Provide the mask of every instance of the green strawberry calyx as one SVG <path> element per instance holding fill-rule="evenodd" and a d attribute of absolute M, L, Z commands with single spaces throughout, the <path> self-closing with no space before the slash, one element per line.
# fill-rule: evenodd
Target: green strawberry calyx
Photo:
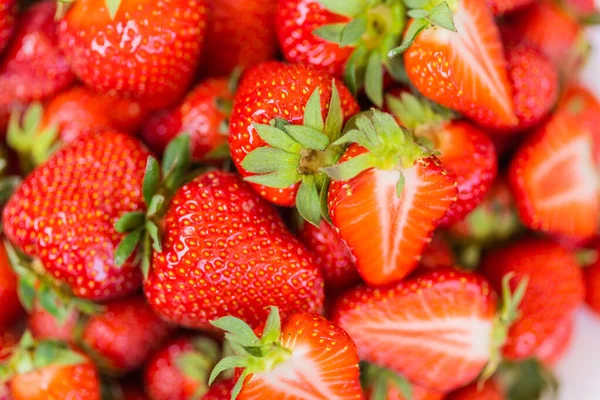
<path fill-rule="evenodd" d="M 10 380 L 13 376 L 25 374 L 50 366 L 70 366 L 84 363 L 87 361 L 85 357 L 78 353 L 68 348 L 66 344 L 62 342 L 52 340 L 36 341 L 28 330 L 26 331 L 21 338 L 20 342 L 10 350 L 10 357 L 0 363 L 0 385 Z"/>
<path fill-rule="evenodd" d="M 480 375 L 480 380 L 484 381 L 490 378 L 494 373 L 500 364 L 502 360 L 501 350 L 507 339 L 509 330 L 512 324 L 520 318 L 519 306 L 526 292 L 528 282 L 527 278 L 521 279 L 514 291 L 511 291 L 510 282 L 514 277 L 514 273 L 507 273 L 502 280 L 502 301 L 500 309 L 494 318 L 493 323 L 490 360 Z"/>
<path fill-rule="evenodd" d="M 186 351 L 178 355 L 174 361 L 177 368 L 187 377 L 197 382 L 198 386 L 190 400 L 200 400 L 208 391 L 208 387 L 209 374 L 219 360 L 221 359 L 222 353 L 220 346 L 212 339 L 207 337 L 198 337 L 193 339 L 193 345 L 194 349 L 190 351 Z"/>
<path fill-rule="evenodd" d="M 219 374 L 229 369 L 242 368 L 242 373 L 231 393 L 231 400 L 236 399 L 240 392 L 244 382 L 249 375 L 269 371 L 291 357 L 291 350 L 282 346 L 280 341 L 281 331 L 281 321 L 277 307 L 272 306 L 260 339 L 251 328 L 242 320 L 229 316 L 211 322 L 212 325 L 225 331 L 225 338 L 229 343 L 233 351 L 234 355 L 222 359 L 213 369 L 209 380 L 209 384 L 213 383 Z"/>
<path fill-rule="evenodd" d="M 189 178 L 188 172 L 191 166 L 190 138 L 188 134 L 183 133 L 175 137 L 169 144 L 165 150 L 161 167 L 155 157 L 148 157 L 142 187 L 143 198 L 146 205 L 146 211 L 134 211 L 123 214 L 115 224 L 115 230 L 126 235 L 119 244 L 115 252 L 115 264 L 120 267 L 133 255 L 134 251 L 138 249 L 135 261 L 140 262 L 144 278 L 148 277 L 151 261 L 152 251 L 162 252 L 161 234 L 162 218 L 166 212 L 170 199 L 175 193 Z"/>
<path fill-rule="evenodd" d="M 315 30 L 314 34 L 341 47 L 351 46 L 355 49 L 346 64 L 344 74 L 345 82 L 354 94 L 364 86 L 366 94 L 373 103 L 380 107 L 383 105 L 383 90 L 384 68 L 394 77 L 399 79 L 397 72 L 397 66 L 386 56 L 400 41 L 406 20 L 404 3 L 400 0 L 349 0 L 345 1 L 329 0 L 319 0 L 322 6 L 331 12 L 348 17 L 350 21 L 346 23 L 337 23 L 324 25 Z"/>
<path fill-rule="evenodd" d="M 334 80 L 332 84 L 332 91 L 327 118 L 323 122 L 320 90 L 316 88 L 305 105 L 303 125 L 293 125 L 283 119 L 276 118 L 268 124 L 253 124 L 256 131 L 268 146 L 260 147 L 247 154 L 242 163 L 242 167 L 248 172 L 255 174 L 245 177 L 246 181 L 277 188 L 286 188 L 297 183 L 300 183 L 296 197 L 296 206 L 302 217 L 314 225 L 318 226 L 322 217 L 329 218 L 326 209 L 326 196 L 329 180 L 322 168 L 335 164 L 343 152 L 343 148 L 333 144 L 341 135 L 343 122 L 343 113 L 339 94 Z"/>
<path fill-rule="evenodd" d="M 417 142 L 411 132 L 405 128 L 400 126 L 392 116 L 377 109 L 373 109 L 357 115 L 348 125 L 354 125 L 354 129 L 347 127 L 347 132 L 333 144 L 342 145 L 355 143 L 366 149 L 367 151 L 351 159 L 323 169 L 332 180 L 350 180 L 364 171 L 374 168 L 382 170 L 399 170 L 400 178 L 397 184 L 397 195 L 400 196 L 404 187 L 404 177 L 402 170 L 413 167 L 418 160 L 432 156 L 436 153 Z"/>
<path fill-rule="evenodd" d="M 404 399 L 413 399 L 413 391 L 412 384 L 404 377 L 389 369 L 365 362 L 360 362 L 361 380 L 361 385 L 365 391 L 372 390 L 369 399 L 374 400 L 388 400 L 388 389 L 392 384 Z"/>

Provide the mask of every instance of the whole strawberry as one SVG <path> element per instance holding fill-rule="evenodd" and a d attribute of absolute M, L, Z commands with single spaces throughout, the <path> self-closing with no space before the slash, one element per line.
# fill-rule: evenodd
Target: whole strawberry
<path fill-rule="evenodd" d="M 411 133 L 398 125 L 391 115 L 375 110 L 357 116 L 354 122 L 357 128 L 348 131 L 336 144 L 351 143 L 337 164 L 325 170 L 332 179 L 328 194 L 329 215 L 340 236 L 348 245 L 356 259 L 356 266 L 363 279 L 370 285 L 384 285 L 399 281 L 417 267 L 421 256 L 435 229 L 457 197 L 456 182 L 430 150 L 416 143 Z"/>
<path fill-rule="evenodd" d="M 335 163 L 344 149 L 331 144 L 341 135 L 342 123 L 359 111 L 359 105 L 344 85 L 324 72 L 311 66 L 289 65 L 279 62 L 267 62 L 254 67 L 245 74 L 234 99 L 229 140 L 232 157 L 237 168 L 263 197 L 276 205 L 291 206 L 296 205 L 304 218 L 317 225 L 321 214 L 318 198 L 327 187 L 327 178 L 321 169 Z M 265 164 L 264 160 L 272 161 Z"/>
<path fill-rule="evenodd" d="M 342 400 L 363 399 L 359 378 L 359 360 L 354 343 L 344 330 L 317 314 L 311 313 L 297 313 L 282 321 L 276 307 L 270 307 L 271 311 L 259 337 L 242 321 L 229 317 L 225 317 L 212 322 L 214 326 L 225 331 L 228 339 L 233 345 L 235 355 L 223 359 L 214 368 L 210 377 L 211 384 L 221 372 L 233 368 L 238 368 L 236 376 L 237 382 L 232 390 L 230 398 L 241 400 L 263 398 L 298 400 L 338 399 Z"/>
<path fill-rule="evenodd" d="M 190 136 L 191 149 L 192 157 L 196 160 L 203 160 L 207 158 L 222 158 L 228 153 L 226 148 L 229 129 L 229 117 L 233 95 L 232 90 L 226 78 L 211 78 L 202 82 L 186 95 L 182 103 L 171 109 L 160 111 L 147 121 L 141 132 L 141 136 L 151 149 L 161 155 L 170 141 L 180 133 L 185 132 Z"/>
<path fill-rule="evenodd" d="M 36 338 L 48 339 L 65 340 L 88 351 L 90 355 L 104 371 L 113 374 L 119 374 L 131 371 L 140 367 L 154 350 L 157 349 L 172 329 L 154 313 L 143 297 L 137 296 L 131 298 L 115 300 L 106 303 L 98 314 L 90 316 L 77 315 L 76 311 L 64 325 L 42 308 L 37 307 L 28 319 L 29 327 Z"/>
<path fill-rule="evenodd" d="M 146 106 L 157 108 L 167 106 L 178 100 L 185 92 L 195 75 L 202 49 L 207 11 L 205 0 L 163 0 L 141 4 L 134 0 L 124 0 L 108 2 L 104 0 L 79 0 L 71 3 L 58 27 L 59 43 L 76 75 L 85 83 L 98 91 L 116 93 L 143 101 Z"/>
<path fill-rule="evenodd" d="M 0 3 L 0 54 L 5 49 L 13 32 L 15 22 L 15 18 L 17 11 L 17 0 L 2 0 Z"/>
<path fill-rule="evenodd" d="M 235 0 L 207 0 L 209 10 L 201 68 L 202 76 L 226 76 L 232 73 L 236 67 L 250 67 L 261 62 L 276 58 L 277 52 L 277 40 L 275 28 L 275 15 L 277 7 L 277 0 L 246 0 L 242 2 Z"/>
<path fill-rule="evenodd" d="M 238 317 L 254 327 L 264 321 L 268 312 L 265 307 L 275 304 L 286 317 L 297 311 L 321 311 L 323 304 L 323 278 L 309 251 L 288 231 L 274 208 L 258 196 L 247 183 L 234 174 L 214 171 L 200 175 L 177 191 L 172 198 L 163 221 L 162 252 L 153 252 L 152 264 L 144 288 L 149 303 L 158 314 L 173 322 L 187 327 L 206 328 L 211 320 L 228 315 Z"/>
<path fill-rule="evenodd" d="M 325 70 L 337 78 L 344 78 L 349 88 L 354 92 L 363 87 L 366 94 L 373 103 L 379 106 L 383 105 L 383 89 L 385 71 L 393 76 L 398 76 L 396 68 L 387 57 L 388 52 L 399 44 L 405 22 L 404 6 L 401 0 L 363 2 L 359 0 L 336 2 L 320 0 L 279 0 L 279 7 L 276 19 L 277 33 L 284 57 L 290 62 L 295 63 L 310 64 Z"/>
<path fill-rule="evenodd" d="M 551 367 L 555 365 L 565 354 L 571 344 L 573 335 L 574 325 L 574 319 L 573 315 L 567 315 L 557 324 L 553 333 L 543 341 L 541 345 L 537 349 L 534 357 L 546 366 Z"/>
<path fill-rule="evenodd" d="M 481 374 L 488 377 L 499 361 L 497 351 L 513 317 L 514 308 L 523 292 L 522 286 L 516 293 L 513 299 L 509 292 L 504 293 L 505 303 L 501 312 L 496 316 L 496 298 L 487 281 L 480 276 L 455 270 L 439 270 L 426 272 L 416 277 L 385 288 L 358 287 L 343 294 L 333 306 L 332 321 L 347 331 L 356 344 L 361 360 L 387 368 L 432 391 L 445 392 L 464 386 Z M 490 366 L 483 370 L 489 362 Z"/>
<path fill-rule="evenodd" d="M 405 50 L 404 61 L 408 78 L 424 96 L 444 106 L 457 111 L 483 125 L 491 125 L 516 126 L 518 122 L 512 101 L 512 90 L 506 69 L 506 63 L 499 31 L 491 11 L 483 0 L 458 0 L 450 7 L 446 4 L 444 15 L 453 14 L 453 21 L 444 20 L 442 27 L 431 26 L 430 18 L 415 19 L 405 35 L 404 44 L 390 53 L 395 55 Z"/>
<path fill-rule="evenodd" d="M 21 109 L 31 101 L 49 99 L 70 85 L 75 79 L 64 56 L 58 48 L 54 17 L 56 6 L 54 1 L 48 0 L 33 5 L 18 16 L 18 25 L 9 46 L 3 54 L 0 64 L 0 125 L 0 132 L 5 125 L 11 112 Z"/>
<path fill-rule="evenodd" d="M 503 348 L 504 357 L 511 360 L 522 360 L 532 356 L 555 331 L 559 323 L 565 323 L 565 316 L 569 315 L 583 302 L 584 292 L 582 272 L 573 253 L 548 239 L 523 239 L 512 244 L 493 250 L 486 254 L 482 262 L 483 273 L 488 277 L 496 290 L 500 290 L 501 282 L 507 276 L 512 276 L 509 286 L 513 289 L 523 281 L 527 281 L 527 290 L 519 307 L 520 316 L 510 329 L 507 340 Z"/>
<path fill-rule="evenodd" d="M 113 226 L 123 213 L 143 208 L 142 181 L 145 166 L 149 153 L 140 142 L 128 135 L 110 131 L 80 137 L 54 154 L 48 161 L 36 169 L 25 179 L 4 208 L 2 220 L 4 232 L 9 240 L 21 251 L 37 260 L 37 271 L 58 283 L 65 285 L 78 297 L 94 300 L 106 300 L 122 297 L 136 290 L 141 285 L 141 275 L 132 257 L 120 268 L 114 262 L 115 248 L 123 236 Z"/>

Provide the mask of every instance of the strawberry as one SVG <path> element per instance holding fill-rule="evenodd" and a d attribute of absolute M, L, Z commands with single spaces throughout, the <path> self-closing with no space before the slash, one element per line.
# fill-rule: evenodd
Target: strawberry
<path fill-rule="evenodd" d="M 270 307 L 271 311 L 267 319 L 260 339 L 243 321 L 228 316 L 212 322 L 214 326 L 225 331 L 227 340 L 233 344 L 235 355 L 221 360 L 212 371 L 210 379 L 211 384 L 218 374 L 233 367 L 240 368 L 240 376 L 231 393 L 231 399 L 239 400 L 265 398 L 296 400 L 339 399 L 363 399 L 359 378 L 359 360 L 354 343 L 345 331 L 317 314 L 311 313 L 301 313 L 295 314 L 282 324 L 277 307 Z"/>
<path fill-rule="evenodd" d="M 214 341 L 206 337 L 196 337 L 185 335 L 174 339 L 163 346 L 149 361 L 145 367 L 145 387 L 147 392 L 152 400 L 185 400 L 205 397 L 209 391 L 216 390 L 219 385 L 209 388 L 208 383 L 209 373 L 220 358 L 220 349 Z M 234 384 L 230 382 L 228 394 Z"/>
<path fill-rule="evenodd" d="M 439 233 L 435 233 L 432 237 L 432 239 L 425 249 L 421 257 L 420 264 L 421 267 L 432 268 L 451 267 L 455 265 L 455 256 L 451 247 L 447 240 Z"/>
<path fill-rule="evenodd" d="M 473 383 L 465 387 L 450 393 L 446 398 L 446 400 L 506 400 L 507 396 L 502 387 L 493 379 L 488 379 L 483 384 Z"/>
<path fill-rule="evenodd" d="M 575 18 L 571 15 L 558 3 L 551 0 L 539 0 L 534 2 L 529 6 L 509 16 L 502 31 L 507 34 L 508 38 L 525 42 L 537 48 L 557 66 L 564 73 L 566 78 L 571 78 L 574 74 L 574 68 L 579 65 L 587 52 L 588 45 L 583 35 L 583 30 Z"/>
<path fill-rule="evenodd" d="M 168 106 L 179 99 L 193 80 L 201 53 L 206 21 L 207 8 L 204 0 L 162 0 L 141 5 L 135 0 L 108 1 L 105 7 L 105 0 L 79 0 L 71 3 L 58 27 L 59 45 L 65 54 L 73 70 L 82 81 L 98 91 L 116 93 L 143 101 L 146 106 L 157 108 Z"/>
<path fill-rule="evenodd" d="M 18 4 L 16 0 L 2 0 L 0 3 L 0 55 L 4 49 L 5 49 L 14 30 L 15 18 L 17 12 Z"/>
<path fill-rule="evenodd" d="M 143 208 L 142 181 L 146 160 L 149 154 L 140 142 L 128 135 L 110 131 L 82 136 L 58 151 L 27 177 L 8 202 L 3 212 L 3 228 L 7 238 L 23 252 L 35 259 L 36 272 L 45 279 L 54 281 L 48 288 L 62 285 L 78 297 L 99 301 L 122 297 L 135 291 L 141 285 L 141 275 L 132 258 L 118 268 L 113 260 L 116 246 L 123 236 L 112 227 L 123 213 Z M 32 292 L 34 284 L 29 270 L 23 277 L 22 284 L 27 283 Z M 27 304 L 31 307 L 33 299 L 28 295 Z M 45 290 L 41 294 L 46 295 L 50 292 Z"/>
<path fill-rule="evenodd" d="M 335 166 L 325 169 L 333 180 L 329 186 L 328 203 L 330 217 L 340 236 L 348 245 L 356 259 L 356 266 L 363 279 L 370 285 L 383 285 L 399 281 L 415 268 L 438 223 L 456 199 L 456 183 L 432 152 L 416 143 L 411 133 L 400 127 L 390 115 L 375 109 L 356 118 L 353 122 L 358 129 L 349 130 L 336 144 L 353 142 Z"/>
<path fill-rule="evenodd" d="M 517 127 L 499 125 L 489 127 L 501 132 L 505 131 L 509 133 L 521 132 L 539 124 L 548 114 L 557 101 L 559 84 L 558 79 L 558 72 L 555 66 L 543 55 L 533 47 L 524 43 L 512 44 L 505 47 L 508 73 L 513 89 L 513 102 L 516 115 L 519 121 Z"/>
<path fill-rule="evenodd" d="M 514 315 L 514 309 L 523 293 L 524 287 L 519 288 L 513 297 L 504 287 L 505 305 L 496 317 L 496 298 L 487 281 L 478 275 L 452 270 L 434 270 L 385 288 L 360 287 L 347 292 L 339 298 L 333 308 L 332 321 L 347 331 L 355 342 L 362 360 L 387 368 L 432 391 L 446 392 L 468 384 L 481 373 L 488 377 L 500 360 L 496 349 L 502 345 L 503 338 Z M 483 371 L 489 361 L 489 366 Z"/>
<path fill-rule="evenodd" d="M 538 0 L 486 0 L 487 3 L 495 16 L 499 16 L 513 12 Z"/>
<path fill-rule="evenodd" d="M 232 73 L 236 67 L 248 67 L 275 58 L 277 54 L 277 41 L 275 27 L 275 14 L 277 7 L 277 0 L 247 0 L 242 2 L 234 0 L 207 0 L 209 10 L 201 71 L 203 76 L 226 76 Z"/>
<path fill-rule="evenodd" d="M 0 304 L 2 304 L 2 309 L 0 313 L 0 331 L 1 331 L 7 328 L 21 315 L 23 311 L 21 307 L 17 293 L 17 287 L 18 283 L 17 278 L 12 269 L 10 263 L 4 244 L 0 242 Z"/>
<path fill-rule="evenodd" d="M 231 393 L 233 389 L 235 382 L 233 379 L 228 379 L 226 380 L 222 380 L 217 382 L 212 385 L 207 393 L 203 396 L 201 400 L 231 400 Z"/>
<path fill-rule="evenodd" d="M 491 186 L 497 174 L 497 156 L 492 142 L 486 134 L 471 123 L 464 121 L 447 121 L 443 115 L 438 115 L 427 102 L 421 101 L 407 92 L 400 91 L 399 96 L 394 95 L 399 91 L 391 91 L 386 97 L 387 107 L 398 121 L 414 133 L 418 140 L 423 141 L 440 153 L 438 157 L 446 169 L 456 178 L 458 191 L 457 200 L 452 205 L 440 223 L 445 226 L 461 220 L 480 203 Z"/>
<path fill-rule="evenodd" d="M 168 325 L 159 318 L 141 296 L 137 296 L 128 298 L 110 301 L 104 305 L 101 312 L 95 315 L 87 316 L 79 315 L 75 312 L 69 316 L 65 324 L 62 324 L 49 313 L 40 307 L 35 308 L 28 321 L 29 327 L 36 338 L 62 340 L 80 346 L 87 351 L 104 370 L 114 374 L 131 371 L 140 367 L 152 352 L 156 349 L 172 330 Z"/>
<path fill-rule="evenodd" d="M 360 281 L 360 277 L 354 264 L 355 260 L 347 245 L 339 236 L 331 225 L 322 220 L 318 227 L 308 223 L 303 224 L 299 233 L 299 238 L 306 246 L 310 250 L 316 255 L 315 263 L 321 267 L 326 288 L 334 292 L 340 291 L 353 285 Z"/>
<path fill-rule="evenodd" d="M 21 158 L 32 158 L 33 165 L 37 165 L 46 160 L 52 149 L 56 149 L 58 140 L 62 144 L 70 143 L 78 137 L 89 132 L 104 129 L 114 129 L 119 131 L 132 133 L 136 132 L 141 125 L 146 113 L 139 103 L 103 94 L 97 94 L 83 87 L 74 87 L 58 95 L 48 102 L 44 109 L 41 104 L 36 102 L 30 105 L 23 115 L 23 125 L 19 124 L 19 118 L 18 113 L 13 113 L 9 122 L 7 137 L 7 141 L 19 154 Z"/>
<path fill-rule="evenodd" d="M 153 151 L 159 154 L 163 153 L 168 143 L 181 132 L 189 133 L 191 140 L 192 150 L 192 157 L 198 161 L 210 156 L 219 157 L 218 151 L 226 146 L 229 129 L 229 117 L 233 96 L 231 88 L 226 78 L 212 78 L 204 81 L 195 87 L 185 98 L 182 103 L 169 110 L 158 112 L 146 123 L 141 133 L 143 139 Z"/>
<path fill-rule="evenodd" d="M 406 49 L 404 59 L 407 76 L 419 91 L 426 97 L 444 106 L 460 112 L 479 123 L 485 125 L 516 126 L 518 122 L 512 102 L 512 91 L 506 68 L 506 63 L 499 31 L 491 11 L 482 0 L 457 0 L 447 13 L 454 12 L 454 23 L 446 29 L 430 27 L 427 19 L 418 19 L 413 21 L 406 35 L 404 44 L 390 53 L 393 56 Z"/>
<path fill-rule="evenodd" d="M 564 356 L 570 345 L 573 333 L 574 324 L 572 315 L 567 315 L 563 320 L 556 325 L 554 332 L 541 343 L 535 354 L 535 358 L 542 362 L 545 365 L 550 367 L 554 365 Z"/>
<path fill-rule="evenodd" d="M 588 305 L 595 313 L 600 314 L 600 258 L 596 254 L 596 259 L 584 269 L 585 296 L 585 300 Z M 600 251 L 600 246 L 596 245 L 595 252 Z"/>
<path fill-rule="evenodd" d="M 59 399 L 84 400 L 100 400 L 100 384 L 97 371 L 93 363 L 86 357 L 56 342 L 47 341 L 37 342 L 33 340 L 30 334 L 25 333 L 19 343 L 18 347 L 14 348 L 10 359 L 2 362 L 0 366 L 0 377 L 2 381 L 9 380 L 9 384 L 12 400 L 36 400 Z"/>
<path fill-rule="evenodd" d="M 359 106 L 346 87 L 326 73 L 308 65 L 288 65 L 278 62 L 266 62 L 246 71 L 234 100 L 229 140 L 233 160 L 237 168 L 263 197 L 276 205 L 291 206 L 296 204 L 302 216 L 317 226 L 320 219 L 319 197 L 327 185 L 326 175 L 321 172 L 321 168 L 331 165 L 339 158 L 341 148 L 331 145 L 340 135 L 343 122 L 358 112 Z M 270 163 L 264 163 L 265 159 L 274 160 Z"/>
<path fill-rule="evenodd" d="M 419 385 L 412 384 L 401 376 L 390 370 L 366 363 L 361 363 L 361 381 L 365 390 L 367 400 L 442 400 L 444 397 L 443 393 L 433 392 Z"/>
<path fill-rule="evenodd" d="M 566 7 L 571 13 L 577 15 L 575 16 L 583 17 L 585 22 L 585 17 L 593 18 L 594 14 L 598 12 L 597 11 L 596 4 L 594 0 L 566 0 L 564 3 Z"/>
<path fill-rule="evenodd" d="M 307 249 L 297 241 L 287 229 L 276 211 L 235 174 L 214 171 L 201 175 L 179 189 L 172 198 L 163 219 L 162 252 L 153 252 L 152 264 L 144 288 L 148 301 L 157 313 L 172 322 L 188 327 L 206 328 L 211 320 L 227 315 L 238 317 L 255 327 L 265 320 L 268 305 L 277 305 L 286 318 L 296 311 L 321 311 L 323 304 L 323 282 L 320 270 Z"/>
<path fill-rule="evenodd" d="M 558 323 L 564 323 L 565 316 L 569 315 L 583 302 L 584 290 L 581 270 L 573 253 L 548 239 L 524 239 L 503 247 L 489 251 L 484 257 L 482 263 L 482 271 L 498 291 L 502 280 L 511 275 L 510 287 L 514 289 L 520 282 L 527 281 L 527 289 L 519 308 L 520 316 L 510 329 L 508 337 L 503 349 L 504 357 L 511 360 L 520 360 L 533 356 L 540 347 L 554 332 Z"/>
<path fill-rule="evenodd" d="M 115 400 L 150 400 L 146 395 L 141 388 L 131 384 L 125 384 L 120 390 L 121 396 L 116 398 Z"/>
<path fill-rule="evenodd" d="M 598 228 L 598 219 L 600 215 L 600 202 L 598 196 L 598 172 L 594 162 L 592 133 L 588 128 L 585 118 L 580 118 L 561 105 L 552 117 L 523 143 L 511 161 L 509 168 L 509 182 L 515 198 L 521 220 L 526 227 L 553 234 L 585 239 L 595 235 Z"/>
<path fill-rule="evenodd" d="M 56 25 L 54 21 L 55 8 L 55 2 L 48 0 L 34 5 L 25 10 L 18 18 L 18 23 L 13 37 L 0 62 L 0 120 L 0 132 L 5 125 L 11 112 L 24 107 L 30 101 L 47 99 L 52 97 L 70 85 L 75 79 L 65 58 L 57 47 Z"/>

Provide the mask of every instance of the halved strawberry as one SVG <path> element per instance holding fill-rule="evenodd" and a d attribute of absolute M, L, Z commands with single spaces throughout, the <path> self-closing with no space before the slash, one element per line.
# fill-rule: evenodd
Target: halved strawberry
<path fill-rule="evenodd" d="M 432 152 L 414 142 L 412 134 L 399 126 L 391 115 L 374 110 L 357 117 L 355 122 L 358 129 L 350 130 L 337 143 L 353 142 L 336 166 L 325 169 L 333 180 L 329 188 L 328 201 L 330 217 L 339 234 L 346 242 L 357 260 L 357 267 L 364 280 L 371 285 L 380 285 L 396 282 L 404 277 L 417 266 L 421 255 L 439 221 L 456 199 L 456 183 Z"/>
<path fill-rule="evenodd" d="M 311 313 L 301 313 L 293 315 L 282 326 L 277 308 L 271 306 L 271 311 L 263 329 L 262 335 L 259 339 L 249 326 L 240 320 L 228 316 L 212 322 L 214 326 L 224 330 L 236 355 L 221 360 L 214 368 L 210 378 L 211 383 L 222 371 L 234 368 L 241 368 L 241 374 L 231 394 L 231 399 L 263 399 L 316 400 L 327 399 L 346 400 L 363 398 L 359 377 L 358 357 L 354 343 L 345 331 L 317 314 Z"/>
<path fill-rule="evenodd" d="M 594 162 L 592 133 L 582 119 L 568 113 L 559 108 L 553 117 L 524 142 L 511 162 L 509 170 L 509 180 L 522 221 L 528 228 L 549 233 L 584 239 L 596 235 L 600 213 L 598 171 Z"/>
<path fill-rule="evenodd" d="M 479 275 L 452 270 L 435 270 L 386 288 L 360 287 L 347 292 L 340 297 L 333 308 L 332 321 L 347 331 L 356 344 L 361 359 L 390 369 L 403 375 L 411 381 L 435 391 L 446 392 L 468 384 L 483 371 L 487 363 L 492 362 L 483 374 L 487 377 L 499 360 L 498 348 L 502 343 L 524 288 L 520 288 L 513 299 L 505 287 L 504 295 L 506 300 L 503 310 L 496 317 L 496 296 L 487 281 Z"/>
<path fill-rule="evenodd" d="M 391 55 L 408 48 L 404 56 L 406 71 L 410 80 L 423 95 L 440 104 L 458 111 L 484 125 L 496 125 L 514 126 L 518 122 L 514 112 L 510 82 L 509 83 L 500 35 L 492 13 L 483 0 L 457 0 L 453 8 L 455 32 L 428 26 L 426 20 L 415 20 L 409 30 L 411 34 L 418 33 L 412 44 L 405 37 L 405 44 Z M 418 29 L 424 29 L 420 34 Z"/>

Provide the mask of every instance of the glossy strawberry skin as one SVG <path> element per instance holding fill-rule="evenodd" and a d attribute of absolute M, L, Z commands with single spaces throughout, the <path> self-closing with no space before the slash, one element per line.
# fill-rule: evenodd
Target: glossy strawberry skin
<path fill-rule="evenodd" d="M 75 79 L 65 58 L 58 48 L 58 40 L 56 34 L 56 25 L 54 21 L 55 7 L 55 1 L 45 1 L 36 4 L 26 10 L 19 16 L 14 36 L 4 54 L 0 66 L 0 124 L 0 128 L 4 127 L 11 112 L 22 108 L 31 101 L 48 99 L 70 85 Z"/>
<path fill-rule="evenodd" d="M 275 15 L 277 7 L 277 0 L 253 0 L 240 2 L 236 0 L 207 0 L 209 11 L 201 70 L 202 76 L 228 76 L 237 67 L 247 68 L 264 61 L 274 59 L 277 54 L 277 40 L 275 26 Z"/>
<path fill-rule="evenodd" d="M 143 101 L 149 107 L 158 108 L 170 105 L 182 96 L 193 79 L 201 54 L 206 21 L 207 8 L 204 0 L 162 0 L 141 5 L 135 0 L 123 0 L 115 17 L 111 19 L 102 0 L 83 0 L 74 2 L 58 26 L 59 44 L 74 71 L 81 80 L 98 91 L 116 93 Z"/>
<path fill-rule="evenodd" d="M 0 332 L 8 327 L 24 312 L 20 304 L 17 292 L 17 278 L 13 271 L 8 258 L 4 244 L 0 242 L 0 303 L 2 307 L 0 311 Z"/>
<path fill-rule="evenodd" d="M 505 392 L 497 382 L 493 379 L 487 379 L 481 386 L 476 383 L 473 383 L 465 387 L 451 393 L 446 398 L 446 400 L 505 400 L 506 396 Z"/>
<path fill-rule="evenodd" d="M 169 110 L 160 111 L 151 118 L 145 125 L 141 133 L 142 137 L 151 149 L 158 154 L 162 154 L 169 142 L 180 133 L 185 132 L 190 135 L 193 159 L 202 160 L 212 150 L 223 144 L 227 143 L 227 132 L 222 132 L 222 124 L 227 123 L 228 116 L 223 110 L 219 109 L 217 102 L 221 99 L 225 101 L 232 101 L 233 95 L 228 88 L 228 82 L 226 78 L 211 78 L 200 83 L 187 95 L 182 103 Z"/>
<path fill-rule="evenodd" d="M 267 62 L 250 69 L 243 77 L 235 97 L 231 120 L 229 142 L 233 160 L 239 172 L 244 176 L 251 174 L 242 168 L 241 164 L 246 155 L 253 150 L 267 144 L 259 136 L 252 123 L 268 124 L 273 118 L 282 118 L 294 125 L 303 124 L 304 106 L 316 88 L 320 90 L 323 119 L 326 117 L 332 89 L 332 77 L 325 72 L 312 67 L 298 64 L 290 65 L 279 62 Z M 288 188 L 280 189 L 253 184 L 256 191 L 272 203 L 283 206 L 294 206 L 299 183 L 296 183 Z M 359 109 L 357 102 L 342 82 L 335 80 L 345 120 L 357 113 Z"/>
<path fill-rule="evenodd" d="M 14 377 L 10 382 L 11 392 L 14 400 L 37 400 L 60 399 L 81 400 L 100 400 L 100 384 L 97 371 L 93 363 L 89 362 L 68 366 L 49 366 L 38 370 Z"/>
<path fill-rule="evenodd" d="M 6 47 L 13 32 L 15 22 L 15 18 L 17 11 L 17 0 L 2 0 L 0 3 L 0 55 Z"/>
<path fill-rule="evenodd" d="M 114 230 L 114 224 L 124 212 L 143 209 L 142 180 L 147 159 L 150 154 L 140 142 L 128 135 L 110 131 L 82 136 L 57 152 L 46 162 L 32 172 L 23 182 L 6 205 L 3 212 L 3 228 L 8 239 L 22 251 L 29 255 L 40 259 L 46 271 L 55 279 L 68 285 L 76 296 L 99 301 L 122 297 L 136 290 L 141 285 L 141 273 L 133 263 L 133 259 L 127 260 L 121 268 L 114 264 L 114 251 L 123 236 Z"/>
<path fill-rule="evenodd" d="M 331 43 L 313 34 L 314 30 L 328 24 L 349 22 L 349 18 L 331 12 L 321 5 L 318 0 L 279 0 L 279 7 L 276 18 L 277 34 L 284 57 L 288 62 L 314 65 L 325 70 L 330 74 L 338 78 L 342 78 L 345 65 L 353 50 L 352 46 L 341 48 L 337 44 Z"/>
<path fill-rule="evenodd" d="M 538 348 L 534 357 L 547 366 L 550 367 L 554 365 L 564 356 L 572 341 L 574 326 L 573 315 L 567 315 L 562 321 L 557 324 L 554 331 Z"/>
<path fill-rule="evenodd" d="M 177 357 L 195 350 L 193 340 L 193 336 L 181 336 L 169 341 L 155 353 L 145 366 L 144 376 L 145 384 L 145 390 L 153 400 L 188 400 L 196 391 L 201 383 L 196 381 L 191 377 L 187 377 L 179 367 L 175 364 Z"/>
<path fill-rule="evenodd" d="M 360 287 L 348 291 L 338 299 L 333 308 L 332 321 L 348 332 L 356 344 L 361 359 L 394 370 L 411 381 L 435 391 L 446 392 L 463 386 L 477 377 L 489 359 L 493 318 L 496 306 L 496 298 L 487 281 L 480 276 L 454 270 L 438 270 L 426 272 L 414 278 L 384 288 Z M 464 318 L 471 318 L 467 324 Z M 455 346 L 453 350 L 444 350 Z"/>
<path fill-rule="evenodd" d="M 163 253 L 154 252 L 152 268 L 143 288 L 149 302 L 158 314 L 173 322 L 187 327 L 204 328 L 212 320 L 227 315 L 238 317 L 254 327 L 266 319 L 269 305 L 278 306 L 283 319 L 296 311 L 321 311 L 323 304 L 323 278 L 309 251 L 288 231 L 276 210 L 258 196 L 247 183 L 234 174 L 214 171 L 201 175 L 180 189 L 173 198 L 164 220 Z"/>
<path fill-rule="evenodd" d="M 202 400 L 231 400 L 231 392 L 236 382 L 232 379 L 228 380 L 223 380 L 215 382 L 211 386 L 209 390 L 202 398 Z"/>
<path fill-rule="evenodd" d="M 509 284 L 513 292 L 523 279 L 528 279 L 525 295 L 519 307 L 522 316 L 510 327 L 508 338 L 503 348 L 503 356 L 510 360 L 522 360 L 532 356 L 547 338 L 555 331 L 557 324 L 561 322 L 583 302 L 584 292 L 582 273 L 573 253 L 548 239 L 524 239 L 507 246 L 491 251 L 485 255 L 481 265 L 483 272 L 496 290 L 500 290 L 502 278 L 509 273 L 515 273 Z"/>
<path fill-rule="evenodd" d="M 112 129 L 123 132 L 134 133 L 140 128 L 145 117 L 146 113 L 142 106 L 137 102 L 108 95 L 95 93 L 84 87 L 74 87 L 54 97 L 45 107 L 42 129 L 54 126 L 58 127 L 60 140 L 64 143 L 69 143 L 81 135 L 93 130 L 104 129 Z"/>
<path fill-rule="evenodd" d="M 331 225 L 325 221 L 321 221 L 319 228 L 307 222 L 302 227 L 299 233 L 299 238 L 306 246 L 310 250 L 315 254 L 315 262 L 322 268 L 326 289 L 334 291 L 339 291 L 359 282 L 360 277 L 354 264 L 354 258 L 346 243 L 342 240 Z"/>

